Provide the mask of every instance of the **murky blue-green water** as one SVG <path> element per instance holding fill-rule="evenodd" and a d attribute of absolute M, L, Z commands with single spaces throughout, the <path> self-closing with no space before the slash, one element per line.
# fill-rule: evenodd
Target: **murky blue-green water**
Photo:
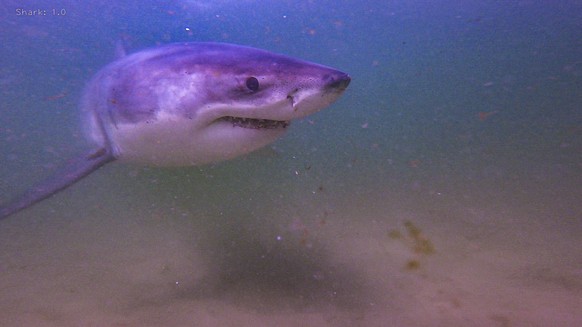
<path fill-rule="evenodd" d="M 130 52 L 176 41 L 218 41 L 254 46 L 335 67 L 351 74 L 353 81 L 341 99 L 326 110 L 292 124 L 287 134 L 269 149 L 225 163 L 194 168 L 162 169 L 112 163 L 54 197 L 0 223 L 0 326 L 578 326 L 582 324 L 582 56 L 582 3 L 578 1 L 218 1 L 127 2 L 122 4 L 67 1 L 4 1 L 0 6 L 0 201 L 4 202 L 48 174 L 86 147 L 76 108 L 85 82 L 114 58 L 115 43 L 122 39 Z M 47 10 L 47 15 L 22 16 L 17 10 Z"/>

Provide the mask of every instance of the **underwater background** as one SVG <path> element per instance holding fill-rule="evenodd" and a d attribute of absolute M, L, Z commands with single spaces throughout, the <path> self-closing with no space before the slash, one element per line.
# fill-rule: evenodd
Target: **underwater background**
<path fill-rule="evenodd" d="M 113 3 L 90 1 L 7 1 L 0 3 L 0 204 L 28 188 L 87 147 L 79 122 L 77 106 L 85 83 L 101 68 L 115 59 L 115 44 L 121 40 L 129 52 L 177 41 L 216 41 L 247 45 L 328 65 L 349 73 L 353 80 L 343 96 L 329 108 L 292 124 L 285 136 L 269 148 L 225 163 L 189 168 L 155 168 L 112 163 L 59 194 L 0 222 L 0 326 L 582 326 L 582 30 L 582 2 L 575 0 L 545 1 L 402 1 L 128 1 Z M 46 10 L 46 15 L 22 15 L 20 11 Z"/>

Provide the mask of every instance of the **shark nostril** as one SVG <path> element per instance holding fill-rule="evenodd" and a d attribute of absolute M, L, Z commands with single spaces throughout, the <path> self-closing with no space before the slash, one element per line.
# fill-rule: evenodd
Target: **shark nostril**
<path fill-rule="evenodd" d="M 293 95 L 289 94 L 288 96 L 287 94 L 287 98 L 290 102 L 292 107 L 294 108 L 295 106 L 295 101 Z"/>
<path fill-rule="evenodd" d="M 347 74 L 343 73 L 339 73 L 339 74 L 332 76 L 328 77 L 327 79 L 328 79 L 326 87 L 327 87 L 331 89 L 345 90 L 347 88 L 351 81 L 351 77 Z"/>

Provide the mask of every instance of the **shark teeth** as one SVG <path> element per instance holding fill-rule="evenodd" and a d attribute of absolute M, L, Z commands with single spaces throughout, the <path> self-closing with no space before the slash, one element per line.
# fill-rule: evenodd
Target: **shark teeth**
<path fill-rule="evenodd" d="M 219 119 L 221 121 L 225 121 L 233 124 L 233 127 L 239 127 L 253 129 L 271 129 L 286 128 L 290 124 L 289 121 L 282 121 L 263 119 L 246 118 L 240 117 L 226 116 Z"/>

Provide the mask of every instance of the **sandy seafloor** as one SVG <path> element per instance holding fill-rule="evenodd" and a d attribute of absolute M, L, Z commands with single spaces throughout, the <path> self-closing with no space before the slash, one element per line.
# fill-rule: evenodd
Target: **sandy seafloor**
<path fill-rule="evenodd" d="M 258 16 L 259 1 L 201 3 L 192 1 L 163 5 L 143 4 L 139 14 L 126 7 L 65 4 L 67 18 L 14 17 L 15 2 L 2 5 L 2 46 L 0 138 L 0 200 L 5 201 L 44 176 L 85 147 L 77 125 L 76 106 L 84 84 L 95 71 L 111 60 L 113 44 L 121 37 L 133 51 L 160 43 L 189 40 L 215 40 L 252 45 L 335 66 L 352 74 L 353 80 L 345 95 L 329 109 L 291 125 L 286 136 L 266 150 L 225 163 L 194 168 L 162 169 L 112 163 L 56 196 L 0 223 L 0 326 L 581 326 L 582 322 L 582 6 L 576 1 L 549 2 L 517 1 L 505 7 L 500 2 L 455 4 L 445 1 L 430 6 L 421 1 L 348 4 L 340 2 L 310 2 L 300 5 L 284 1 L 269 7 L 269 15 Z M 193 22 L 209 27 L 183 32 Z"/>

